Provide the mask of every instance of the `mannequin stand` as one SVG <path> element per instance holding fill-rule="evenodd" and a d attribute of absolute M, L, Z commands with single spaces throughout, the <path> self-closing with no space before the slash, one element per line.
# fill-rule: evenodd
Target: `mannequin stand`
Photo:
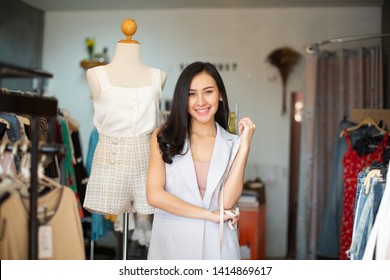
<path fill-rule="evenodd" d="M 128 226 L 129 212 L 128 214 L 127 212 L 123 214 L 123 260 L 127 260 L 128 246 Z"/>

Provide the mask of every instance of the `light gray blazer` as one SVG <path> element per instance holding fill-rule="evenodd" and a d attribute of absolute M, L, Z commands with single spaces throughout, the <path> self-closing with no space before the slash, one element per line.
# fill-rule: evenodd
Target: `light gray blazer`
<path fill-rule="evenodd" d="M 182 259 L 186 260 L 205 259 L 240 259 L 238 237 L 237 230 L 231 230 L 224 222 L 223 244 L 222 257 L 220 254 L 220 235 L 219 224 L 201 219 L 192 219 L 174 215 L 159 209 L 155 209 L 153 221 L 151 240 L 148 253 L 148 259 Z M 174 157 L 172 164 L 165 164 L 166 172 L 166 190 L 181 199 L 195 205 L 211 210 L 219 210 L 218 201 L 219 191 L 227 174 L 228 164 L 235 144 L 237 146 L 238 136 L 229 133 L 216 123 L 217 132 L 208 175 L 206 191 L 202 200 L 198 187 L 194 165 L 188 139 L 185 142 L 183 150 L 188 152 L 184 155 L 179 155 Z"/>

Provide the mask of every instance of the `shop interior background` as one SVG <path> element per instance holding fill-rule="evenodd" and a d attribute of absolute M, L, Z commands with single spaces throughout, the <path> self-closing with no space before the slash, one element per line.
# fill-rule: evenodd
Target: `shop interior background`
<path fill-rule="evenodd" d="M 124 18 L 133 18 L 139 26 L 133 38 L 141 43 L 142 58 L 145 64 L 164 70 L 168 77 L 163 93 L 162 107 L 171 98 L 175 83 L 184 65 L 196 60 L 209 61 L 221 66 L 221 74 L 225 82 L 231 106 L 238 103 L 240 116 L 251 116 L 257 127 L 247 168 L 246 179 L 262 178 L 266 184 L 267 217 L 266 221 L 266 258 L 286 258 L 288 249 L 288 224 L 290 129 L 290 107 L 285 115 L 281 114 L 282 86 L 278 70 L 267 62 L 267 55 L 277 48 L 288 46 L 301 53 L 303 58 L 290 75 L 287 86 L 287 104 L 290 104 L 291 93 L 304 91 L 304 45 L 324 39 L 382 33 L 384 24 L 383 9 L 389 10 L 389 1 L 371 0 L 300 1 L 296 0 L 242 1 L 188 1 L 162 0 L 148 1 L 140 0 L 124 1 L 114 0 L 108 1 L 0 0 L 0 60 L 6 62 L 27 67 L 43 69 L 53 74 L 53 78 L 48 80 L 45 89 L 45 96 L 56 96 L 60 108 L 66 108 L 75 119 L 79 121 L 83 152 L 85 157 L 87 151 L 89 136 L 93 128 L 93 106 L 89 92 L 85 70 L 80 65 L 80 61 L 86 58 L 85 40 L 88 36 L 95 39 L 97 52 L 107 47 L 109 59 L 113 56 L 117 40 L 125 39 L 120 27 Z"/>

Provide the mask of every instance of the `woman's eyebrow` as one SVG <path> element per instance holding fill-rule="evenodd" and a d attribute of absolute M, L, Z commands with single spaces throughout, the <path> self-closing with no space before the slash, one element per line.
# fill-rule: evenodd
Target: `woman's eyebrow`
<path fill-rule="evenodd" d="M 208 86 L 202 89 L 203 90 L 212 89 L 216 88 L 213 86 Z M 198 91 L 195 89 L 191 89 L 190 87 L 189 91 Z"/>

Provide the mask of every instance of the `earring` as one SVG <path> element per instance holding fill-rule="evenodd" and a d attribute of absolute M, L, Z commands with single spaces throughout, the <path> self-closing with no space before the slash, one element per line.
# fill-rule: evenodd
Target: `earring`
<path fill-rule="evenodd" d="M 220 99 L 219 97 L 219 101 L 223 102 L 222 96 Z"/>

